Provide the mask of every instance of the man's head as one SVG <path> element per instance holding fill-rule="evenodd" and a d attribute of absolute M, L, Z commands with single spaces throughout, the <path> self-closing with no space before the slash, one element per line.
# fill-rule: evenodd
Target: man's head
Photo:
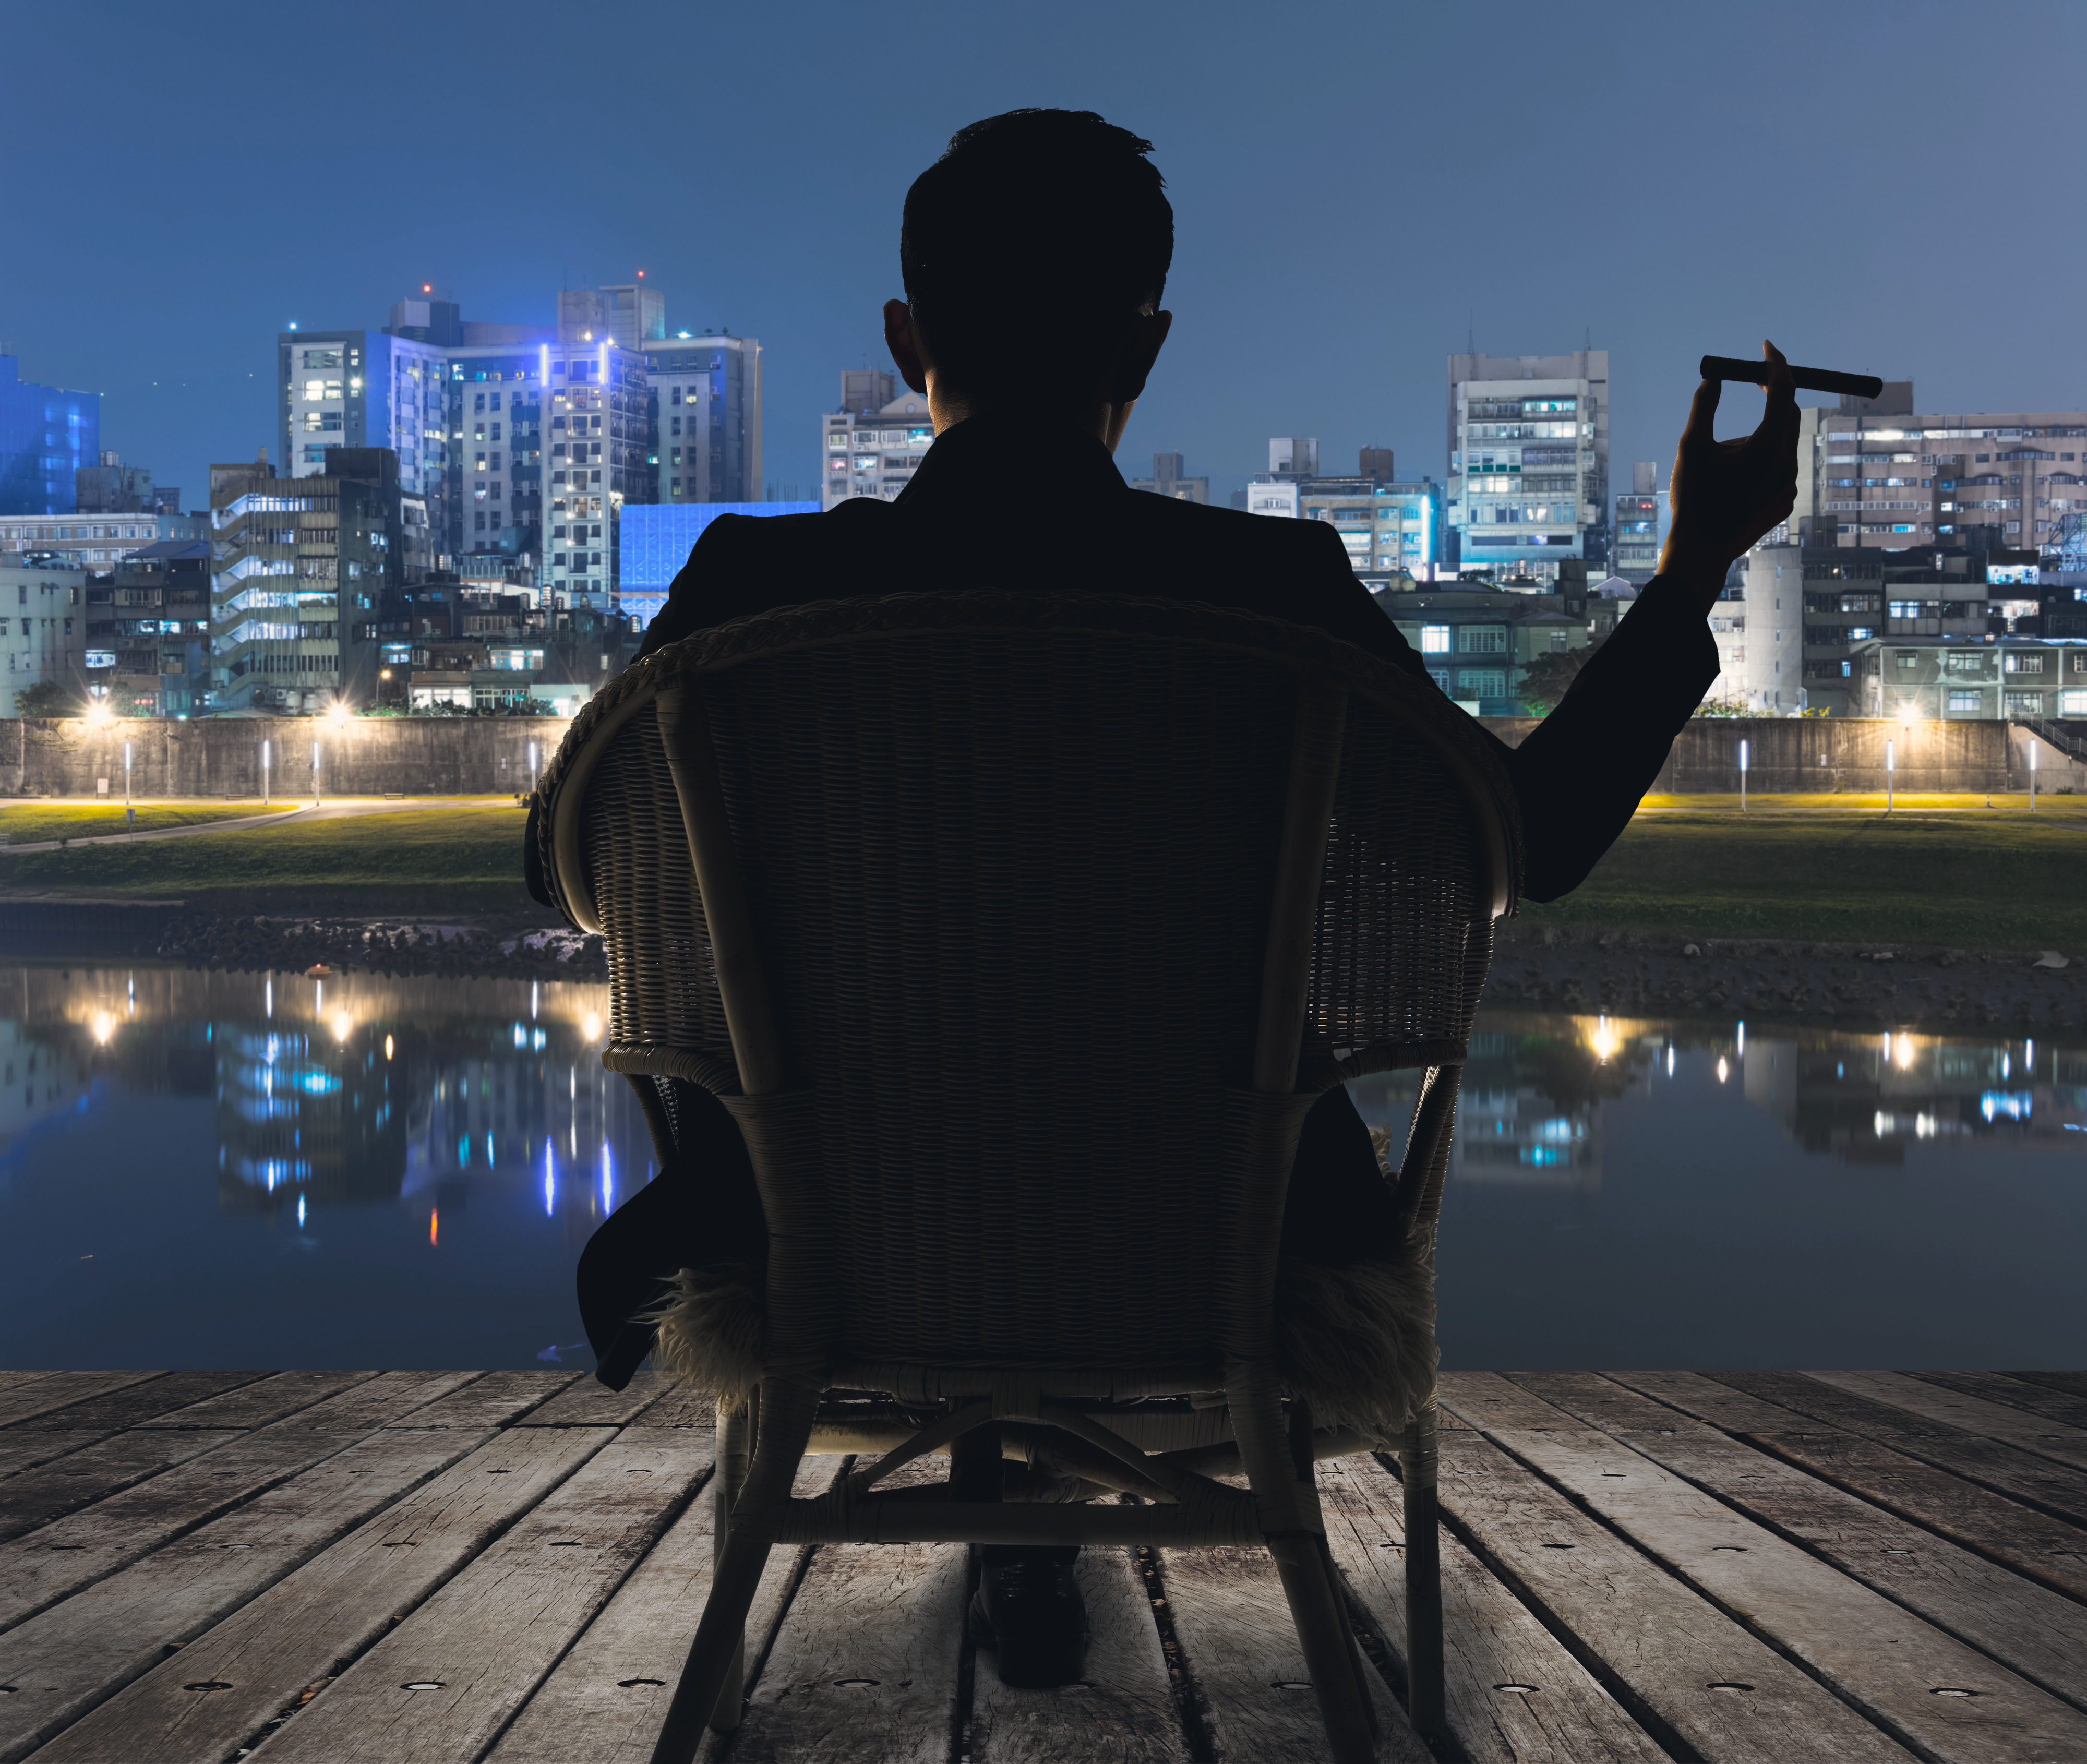
<path fill-rule="evenodd" d="M 943 156 L 915 182 L 904 203 L 900 258 L 908 301 L 886 322 L 903 371 L 914 350 L 938 382 L 937 394 L 971 409 L 1009 403 L 1083 417 L 1097 403 L 1123 407 L 1137 396 L 1167 326 L 1158 309 L 1173 251 L 1172 212 L 1147 142 L 1089 112 L 1024 109 L 975 123 L 957 133 Z"/>

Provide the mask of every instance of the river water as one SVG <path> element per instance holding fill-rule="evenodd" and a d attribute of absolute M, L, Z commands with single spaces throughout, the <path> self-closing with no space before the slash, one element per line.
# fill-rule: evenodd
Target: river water
<path fill-rule="evenodd" d="M 293 979 L 181 970 L 0 967 L 0 1365 L 81 1367 L 591 1367 L 571 1296 L 573 1266 L 594 1226 L 652 1173 L 651 1144 L 625 1081 L 600 1070 L 605 987 L 490 980 Z M 1466 1075 L 1440 1249 L 1443 1363 L 1450 1367 L 2077 1367 L 2087 1364 L 2087 1043 L 1849 1034 L 1749 1025 L 1486 1013 Z M 1358 1083 L 1365 1117 L 1398 1125 L 1411 1106 L 1410 1076 Z"/>

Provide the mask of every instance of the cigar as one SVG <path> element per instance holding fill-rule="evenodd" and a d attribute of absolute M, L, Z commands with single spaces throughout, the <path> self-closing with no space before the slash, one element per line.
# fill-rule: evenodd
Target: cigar
<path fill-rule="evenodd" d="M 1882 393 L 1883 382 L 1880 377 L 1793 365 L 1790 369 L 1795 389 L 1873 399 Z M 1707 356 L 1702 357 L 1699 370 L 1702 379 L 1765 385 L 1769 368 L 1766 361 Z"/>

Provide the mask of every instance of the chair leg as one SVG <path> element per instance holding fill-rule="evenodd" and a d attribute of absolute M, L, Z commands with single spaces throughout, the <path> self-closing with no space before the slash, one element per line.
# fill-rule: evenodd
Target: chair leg
<path fill-rule="evenodd" d="M 719 1414 L 714 1514 L 714 1574 L 726 1553 L 731 1510 L 740 1497 L 751 1459 L 758 1399 L 758 1389 L 732 1410 Z M 728 1732 L 738 1726 L 744 1696 L 744 1637 L 742 1632 L 710 1715 L 710 1726 L 714 1732 Z"/>
<path fill-rule="evenodd" d="M 1432 1400 L 1407 1426 L 1401 1461 L 1405 1537 L 1409 1713 L 1415 1728 L 1425 1736 L 1441 1733 L 1446 1723 L 1442 1596 L 1440 1583 L 1436 1409 Z"/>
<path fill-rule="evenodd" d="M 1277 1565 L 1326 1731 L 1333 1764 L 1369 1764 L 1374 1758 L 1373 1713 L 1351 1663 L 1353 1634 L 1338 1598 L 1321 1567 L 1321 1540 L 1312 1533 L 1269 1538 L 1266 1544 Z"/>
<path fill-rule="evenodd" d="M 711 1592 L 651 1758 L 651 1764 L 693 1764 L 706 1720 L 719 1703 L 728 1676 L 735 1676 L 745 1622 L 770 1549 L 769 1543 L 740 1535 L 729 1538 L 714 1574 Z M 736 1703 L 731 1718 L 737 1723 Z"/>

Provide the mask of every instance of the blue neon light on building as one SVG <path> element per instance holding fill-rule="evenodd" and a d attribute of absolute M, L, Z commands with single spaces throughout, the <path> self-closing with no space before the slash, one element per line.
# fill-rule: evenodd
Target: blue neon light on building
<path fill-rule="evenodd" d="M 67 514 L 75 510 L 75 470 L 99 463 L 100 394 L 62 390 L 19 379 L 17 357 L 0 353 L 0 515 Z"/>
<path fill-rule="evenodd" d="M 668 589 L 705 527 L 719 515 L 732 515 L 760 517 L 819 513 L 818 502 L 765 502 L 735 503 L 624 505 L 620 520 L 620 600 L 622 613 L 647 624 L 663 607 Z"/>

